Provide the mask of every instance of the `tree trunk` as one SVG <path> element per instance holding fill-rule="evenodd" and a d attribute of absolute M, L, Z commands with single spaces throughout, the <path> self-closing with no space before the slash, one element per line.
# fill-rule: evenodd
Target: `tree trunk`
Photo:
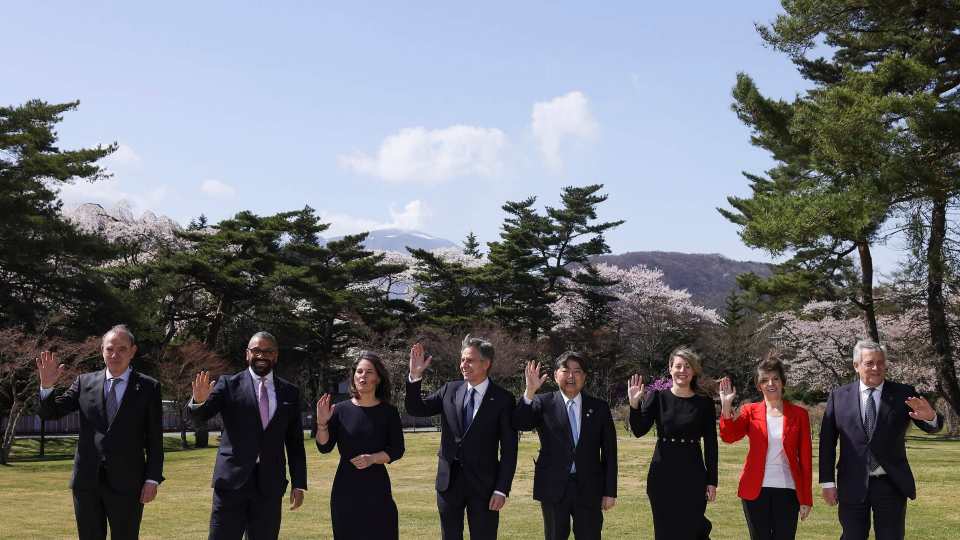
<path fill-rule="evenodd" d="M 212 350 L 216 350 L 216 344 L 219 332 L 223 325 L 226 313 L 230 306 L 230 299 L 228 294 L 224 292 L 218 304 L 217 312 L 214 317 L 207 326 L 207 333 L 204 344 Z"/>
<path fill-rule="evenodd" d="M 184 414 L 184 409 L 182 406 L 179 411 L 179 421 L 181 436 L 181 444 L 183 449 L 188 449 L 189 447 L 187 437 L 187 423 Z"/>
<path fill-rule="evenodd" d="M 9 410 L 9 420 L 5 431 L 3 435 L 2 445 L 0 445 L 0 465 L 6 465 L 12 447 L 12 443 L 15 438 L 17 424 L 24 408 L 22 406 L 20 402 L 15 399 Z"/>
<path fill-rule="evenodd" d="M 875 310 L 873 291 L 873 268 L 872 257 L 869 244 L 866 242 L 858 242 L 857 246 L 860 260 L 862 277 L 861 282 L 861 301 L 864 318 L 865 331 L 871 340 L 877 343 L 880 342 Z"/>
<path fill-rule="evenodd" d="M 960 410 L 960 386 L 958 382 L 946 314 L 946 304 L 943 291 L 943 287 L 946 275 L 946 267 L 943 250 L 947 231 L 946 221 L 947 205 L 946 199 L 933 200 L 930 235 L 927 249 L 928 309 L 928 319 L 932 344 L 937 357 L 936 365 L 937 385 L 937 392 L 945 398 L 954 410 Z"/>

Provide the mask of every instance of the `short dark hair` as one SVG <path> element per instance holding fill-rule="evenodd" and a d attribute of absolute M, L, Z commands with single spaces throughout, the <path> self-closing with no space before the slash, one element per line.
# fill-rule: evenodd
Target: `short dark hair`
<path fill-rule="evenodd" d="M 253 335 L 248 341 L 248 347 L 251 342 L 256 339 L 267 339 L 271 341 L 278 347 L 278 343 L 276 339 L 273 335 L 268 332 L 264 331 L 260 331 Z"/>
<path fill-rule="evenodd" d="M 349 395 L 353 398 L 359 399 L 360 395 L 359 391 L 356 387 L 355 374 L 358 366 L 361 361 L 366 360 L 372 363 L 380 381 L 375 390 L 375 397 L 386 403 L 390 403 L 392 391 L 389 374 L 378 355 L 372 352 L 363 351 L 353 363 L 351 373 L 349 379 Z"/>
<path fill-rule="evenodd" d="M 582 370 L 586 373 L 587 369 L 585 356 L 575 351 L 569 350 L 561 354 L 556 360 L 555 365 L 555 369 L 558 370 L 564 367 L 569 368 L 568 363 L 570 361 L 577 362 Z"/>
<path fill-rule="evenodd" d="M 787 380 L 784 367 L 778 355 L 775 351 L 770 351 L 762 362 L 759 364 L 756 372 L 755 383 L 757 389 L 762 391 L 760 384 L 763 377 L 766 373 L 775 372 L 780 378 L 783 387 L 787 387 Z"/>
<path fill-rule="evenodd" d="M 492 343 L 482 338 L 473 337 L 468 333 L 462 342 L 461 353 L 464 349 L 471 348 L 477 348 L 482 361 L 491 361 L 491 367 L 494 360 L 495 354 L 495 349 Z"/>
<path fill-rule="evenodd" d="M 105 333 L 102 337 L 101 343 L 105 342 L 107 336 L 111 334 L 119 334 L 126 335 L 130 342 L 131 347 L 135 345 L 135 336 L 125 324 L 118 324 L 113 327 Z"/>

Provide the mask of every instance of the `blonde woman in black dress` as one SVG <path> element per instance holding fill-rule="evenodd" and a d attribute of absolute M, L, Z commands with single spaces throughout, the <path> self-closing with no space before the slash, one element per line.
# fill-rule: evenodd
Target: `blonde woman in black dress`
<path fill-rule="evenodd" d="M 332 488 L 330 503 L 334 540 L 398 540 L 398 510 L 392 496 L 390 479 L 385 466 L 401 458 L 404 452 L 403 434 L 398 409 L 389 403 L 391 391 L 389 376 L 378 356 L 372 353 L 364 353 L 354 362 L 350 385 L 350 400 L 331 406 L 329 394 L 325 394 L 317 404 L 318 429 L 316 441 L 320 453 L 330 453 L 336 445 L 341 456 Z"/>
<path fill-rule="evenodd" d="M 630 402 L 630 426 L 634 435 L 641 438 L 656 424 L 657 443 L 647 476 L 647 492 L 653 515 L 655 539 L 660 540 L 681 540 L 708 539 L 712 525 L 705 515 L 707 502 L 715 500 L 718 477 L 718 446 L 714 397 L 717 391 L 717 382 L 703 379 L 699 357 L 692 350 L 680 347 L 671 353 L 669 363 L 673 386 L 667 390 L 655 391 L 640 404 L 644 391 L 641 377 L 635 374 L 628 383 L 628 395 Z"/>

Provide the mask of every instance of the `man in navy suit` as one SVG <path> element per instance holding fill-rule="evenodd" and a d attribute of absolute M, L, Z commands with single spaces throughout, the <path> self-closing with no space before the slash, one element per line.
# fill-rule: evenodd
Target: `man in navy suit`
<path fill-rule="evenodd" d="M 580 392 L 586 380 L 586 363 L 583 356 L 573 351 L 566 351 L 557 358 L 554 375 L 560 390 L 552 393 L 534 395 L 549 375 L 539 376 L 541 365 L 528 362 L 526 369 L 526 392 L 514 411 L 513 424 L 519 431 L 537 430 L 541 445 L 535 467 L 533 498 L 541 503 L 546 540 L 566 540 L 570 534 L 572 517 L 574 537 L 580 540 L 601 538 L 603 520 L 602 511 L 611 509 L 615 504 L 617 493 L 617 450 L 615 425 L 607 402 Z"/>
<path fill-rule="evenodd" d="M 911 422 L 927 434 L 941 431 L 944 420 L 912 386 L 885 380 L 886 362 L 886 348 L 872 341 L 860 341 L 854 347 L 853 362 L 860 380 L 832 390 L 829 395 L 821 427 L 819 476 L 825 502 L 831 506 L 839 504 L 838 516 L 843 530 L 842 540 L 867 540 L 870 531 L 872 510 L 876 540 L 900 540 L 904 539 L 907 498 L 916 499 L 916 485 L 906 454 L 905 437 Z M 837 462 L 836 450 L 838 438 L 840 442 L 840 456 Z"/>
<path fill-rule="evenodd" d="M 448 383 L 425 399 L 421 395 L 421 376 L 433 358 L 424 359 L 424 348 L 418 343 L 411 350 L 409 379 L 407 384 L 405 404 L 408 414 L 415 416 L 441 415 L 441 444 L 436 481 L 437 499 L 443 540 L 463 540 L 464 510 L 467 514 L 471 540 L 487 540 L 497 538 L 499 515 L 509 493 L 516 467 L 519 438 L 510 421 L 516 400 L 511 393 L 489 380 L 488 374 L 495 355 L 494 347 L 490 342 L 467 335 L 462 344 L 460 369 L 464 380 Z"/>
<path fill-rule="evenodd" d="M 278 539 L 282 514 L 282 500 L 288 484 L 286 469 L 288 460 L 292 486 L 290 497 L 292 511 L 300 507 L 307 487 L 304 439 L 300 410 L 300 397 L 298 387 L 274 375 L 273 368 L 278 358 L 277 342 L 268 332 L 259 332 L 250 339 L 246 353 L 249 369 L 232 376 L 224 376 L 216 381 L 209 381 L 209 372 L 199 373 L 193 385 L 193 398 L 187 408 L 188 415 L 194 420 L 205 421 L 220 412 L 222 424 L 221 440 L 213 477 L 214 496 L 208 538 L 212 540 L 237 540 L 247 533 L 247 540 Z"/>
<path fill-rule="evenodd" d="M 103 335 L 101 349 L 106 367 L 103 371 L 80 375 L 67 391 L 55 398 L 49 397 L 65 366 L 56 364 L 56 355 L 47 351 L 37 360 L 41 384 L 39 416 L 45 420 L 57 419 L 79 409 L 80 431 L 70 485 L 72 489 L 79 539 L 84 540 L 102 540 L 106 538 L 108 522 L 112 539 L 138 539 L 144 504 L 154 501 L 163 478 L 163 438 L 161 388 L 157 381 L 128 367 L 136 352 L 135 337 L 125 325 L 117 325 Z"/>

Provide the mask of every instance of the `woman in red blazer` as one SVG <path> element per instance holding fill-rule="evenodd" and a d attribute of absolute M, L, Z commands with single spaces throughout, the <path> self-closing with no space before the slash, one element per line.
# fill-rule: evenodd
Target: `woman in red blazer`
<path fill-rule="evenodd" d="M 764 397 L 763 402 L 741 405 L 739 416 L 734 418 L 732 407 L 737 392 L 727 377 L 722 380 L 720 390 L 722 409 L 720 424 L 720 438 L 727 443 L 733 443 L 748 435 L 750 442 L 749 452 L 740 480 L 738 495 L 742 500 L 744 512 L 752 540 L 795 540 L 798 514 L 801 520 L 805 520 L 812 508 L 812 446 L 809 419 L 807 410 L 784 401 L 782 394 L 786 381 L 784 368 L 775 355 L 771 354 L 758 367 L 755 383 Z"/>

